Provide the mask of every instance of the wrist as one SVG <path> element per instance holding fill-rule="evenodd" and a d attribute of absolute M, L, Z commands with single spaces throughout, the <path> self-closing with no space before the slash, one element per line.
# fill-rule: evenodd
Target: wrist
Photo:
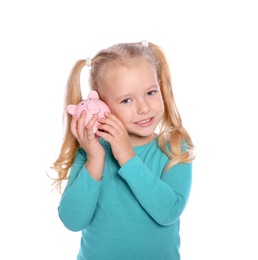
<path fill-rule="evenodd" d="M 121 167 L 132 158 L 136 155 L 134 152 L 131 152 L 131 153 L 120 155 L 117 159 L 118 162 Z"/>
<path fill-rule="evenodd" d="M 91 159 L 87 159 L 85 166 L 92 178 L 96 180 L 101 180 L 103 176 L 104 162 L 104 157 L 102 161 L 102 159 L 95 159 L 97 160 Z"/>

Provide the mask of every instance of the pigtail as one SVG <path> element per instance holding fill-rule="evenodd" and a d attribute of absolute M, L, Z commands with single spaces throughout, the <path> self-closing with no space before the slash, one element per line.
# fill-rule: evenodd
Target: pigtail
<path fill-rule="evenodd" d="M 66 110 L 67 105 L 72 104 L 78 104 L 82 99 L 82 94 L 80 84 L 80 79 L 81 71 L 85 64 L 86 60 L 79 60 L 74 66 L 71 72 L 67 83 L 65 100 L 64 104 L 63 121 L 65 128 L 65 132 L 59 155 L 54 163 L 52 164 L 51 169 L 57 172 L 58 176 L 57 178 L 51 178 L 55 181 L 53 184 L 61 194 L 62 190 L 62 181 L 67 179 L 68 175 L 69 169 L 73 163 L 76 152 L 79 147 L 79 144 L 77 140 L 73 135 L 70 129 L 70 125 L 71 123 L 72 117 Z"/>
<path fill-rule="evenodd" d="M 157 70 L 159 82 L 164 102 L 164 115 L 160 123 L 160 131 L 158 141 L 160 147 L 163 151 L 170 159 L 170 161 L 165 169 L 168 169 L 180 162 L 187 163 L 192 161 L 194 157 L 194 153 L 193 152 L 194 146 L 190 136 L 186 130 L 183 126 L 181 117 L 175 101 L 172 89 L 170 69 L 166 58 L 164 53 L 162 49 L 156 45 L 150 43 L 150 47 L 157 62 Z M 169 142 L 169 149 L 167 149 L 167 145 Z"/>

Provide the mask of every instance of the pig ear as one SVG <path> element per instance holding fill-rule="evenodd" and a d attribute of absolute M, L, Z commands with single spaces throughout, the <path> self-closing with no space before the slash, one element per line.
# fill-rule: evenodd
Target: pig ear
<path fill-rule="evenodd" d="M 99 95 L 98 95 L 97 91 L 93 90 L 91 91 L 90 91 L 88 95 L 88 99 L 95 98 L 95 99 L 99 99 Z"/>
<path fill-rule="evenodd" d="M 75 115 L 75 111 L 76 105 L 68 105 L 66 109 L 69 114 L 74 115 Z"/>

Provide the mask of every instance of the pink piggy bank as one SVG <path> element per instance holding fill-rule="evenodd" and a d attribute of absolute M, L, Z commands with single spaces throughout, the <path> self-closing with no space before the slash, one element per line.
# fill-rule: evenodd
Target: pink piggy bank
<path fill-rule="evenodd" d="M 78 118 L 83 110 L 86 110 L 86 114 L 85 125 L 86 125 L 93 115 L 98 114 L 99 117 L 104 117 L 104 113 L 106 112 L 110 112 L 109 108 L 104 102 L 99 99 L 99 96 L 97 92 L 93 90 L 89 92 L 87 99 L 81 101 L 79 104 L 75 105 L 72 104 L 68 105 L 66 109 L 68 113 L 72 115 L 76 115 L 77 117 Z M 96 122 L 93 127 L 94 134 L 97 130 L 97 125 L 100 123 Z"/>

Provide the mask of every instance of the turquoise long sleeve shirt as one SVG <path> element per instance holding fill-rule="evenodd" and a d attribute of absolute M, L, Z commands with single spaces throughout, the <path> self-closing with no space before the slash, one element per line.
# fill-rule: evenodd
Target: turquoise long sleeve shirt
<path fill-rule="evenodd" d="M 71 168 L 67 184 L 61 198 L 58 210 L 59 216 L 65 227 L 72 231 L 81 231 L 81 242 L 77 260 L 180 260 L 180 237 L 179 233 L 180 223 L 180 216 L 185 208 L 190 194 L 192 175 L 192 163 L 185 164 L 181 163 L 176 165 L 164 173 L 164 169 L 169 159 L 160 149 L 156 139 L 146 145 L 134 147 L 136 155 L 121 167 L 113 157 L 110 144 L 102 139 L 101 142 L 106 152 L 103 180 L 99 181 L 94 180 L 90 175 L 85 166 L 87 156 L 83 149 L 78 149 L 74 162 Z"/>

